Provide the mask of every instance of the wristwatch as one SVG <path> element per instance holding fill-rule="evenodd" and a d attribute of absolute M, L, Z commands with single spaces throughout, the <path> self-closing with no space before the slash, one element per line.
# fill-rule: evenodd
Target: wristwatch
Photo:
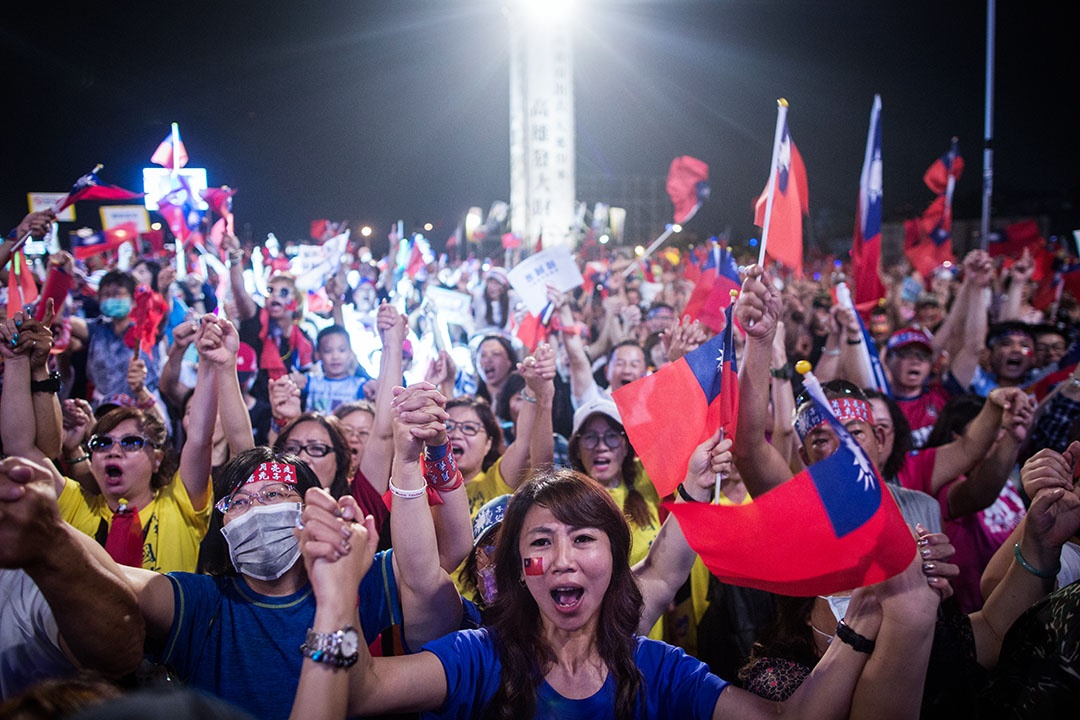
<path fill-rule="evenodd" d="M 60 373 L 56 371 L 52 371 L 47 380 L 31 381 L 29 390 L 33 393 L 58 393 L 61 388 L 61 378 Z"/>
<path fill-rule="evenodd" d="M 350 625 L 336 632 L 326 633 L 319 633 L 310 628 L 307 632 L 305 641 L 300 648 L 302 654 L 316 662 L 327 664 L 340 668 L 349 668 L 357 662 L 360 639 L 357 630 Z"/>

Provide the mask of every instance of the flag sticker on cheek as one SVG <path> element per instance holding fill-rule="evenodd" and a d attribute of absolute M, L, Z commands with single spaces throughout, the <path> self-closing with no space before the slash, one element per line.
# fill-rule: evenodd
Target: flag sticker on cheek
<path fill-rule="evenodd" d="M 523 564 L 525 575 L 530 576 L 540 576 L 544 574 L 542 557 L 528 557 L 523 559 Z"/>

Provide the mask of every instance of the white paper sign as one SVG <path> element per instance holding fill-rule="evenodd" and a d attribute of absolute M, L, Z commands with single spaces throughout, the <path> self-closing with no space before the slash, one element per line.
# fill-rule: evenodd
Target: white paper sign
<path fill-rule="evenodd" d="M 583 284 L 583 279 L 571 255 L 568 247 L 561 245 L 546 249 L 527 258 L 509 271 L 508 276 L 512 286 L 533 315 L 540 315 L 548 301 L 546 290 L 547 286 L 551 286 L 563 293 Z"/>
<path fill-rule="evenodd" d="M 142 205 L 115 205 L 113 206 L 101 206 L 100 211 L 103 229 L 108 230 L 130 222 L 135 224 L 138 233 L 146 233 L 151 231 L 148 213 Z"/>
<path fill-rule="evenodd" d="M 290 263 L 290 269 L 296 276 L 296 286 L 303 291 L 314 290 L 324 285 L 327 279 L 336 272 L 339 267 L 349 239 L 349 230 L 328 240 L 323 245 L 301 245 L 297 248 L 298 252 Z"/>
<path fill-rule="evenodd" d="M 66 193 L 37 192 L 31 192 L 27 194 L 30 212 L 39 212 L 52 209 L 58 201 L 66 196 Z M 75 221 L 75 206 L 71 205 L 57 215 L 57 221 L 71 222 Z"/>

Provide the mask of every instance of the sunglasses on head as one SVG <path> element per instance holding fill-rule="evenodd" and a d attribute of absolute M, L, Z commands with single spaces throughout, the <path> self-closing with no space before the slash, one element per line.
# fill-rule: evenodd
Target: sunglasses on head
<path fill-rule="evenodd" d="M 863 400 L 863 391 L 856 385 L 848 381 L 840 379 L 834 379 L 822 385 L 823 389 L 830 392 L 845 395 L 853 395 Z M 810 402 L 811 397 L 808 389 L 804 389 L 796 398 L 794 407 L 799 408 L 804 404 Z"/>
<path fill-rule="evenodd" d="M 108 435 L 94 435 L 89 441 L 87 446 L 90 453 L 106 451 L 112 447 L 114 443 L 119 443 L 120 448 L 125 452 L 137 452 L 147 446 L 154 447 L 152 441 L 148 438 L 142 435 L 136 434 L 127 434 L 119 438 L 115 438 Z"/>

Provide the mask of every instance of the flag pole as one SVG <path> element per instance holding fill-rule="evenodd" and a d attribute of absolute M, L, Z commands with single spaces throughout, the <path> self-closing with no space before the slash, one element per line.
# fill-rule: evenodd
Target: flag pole
<path fill-rule="evenodd" d="M 768 185 L 764 221 L 761 239 L 758 262 L 758 266 L 764 266 L 767 242 L 773 204 L 777 172 L 776 172 L 783 132 L 786 122 L 786 116 L 788 109 L 788 102 L 783 97 L 777 100 L 778 107 L 777 120 L 772 151 L 772 157 Z"/>
<path fill-rule="evenodd" d="M 178 123 L 174 122 L 171 125 L 171 141 L 172 149 L 170 173 L 170 178 L 174 181 L 178 174 L 179 138 Z M 186 277 L 186 264 L 182 239 L 174 236 L 175 246 L 176 280 L 184 280 Z"/>
<path fill-rule="evenodd" d="M 661 235 L 650 244 L 644 253 L 626 268 L 623 272 L 623 278 L 627 277 L 635 270 L 637 265 L 646 261 L 674 232 L 674 224 L 665 230 Z M 694 205 L 681 222 L 676 224 L 682 226 L 694 217 L 701 206 L 700 201 Z"/>
<path fill-rule="evenodd" d="M 980 248 L 985 251 L 988 246 L 990 226 L 991 201 L 993 184 L 993 90 L 995 51 L 995 28 L 996 0 L 987 0 L 986 51 L 985 74 L 984 138 L 983 161 L 983 184 L 980 232 Z"/>

